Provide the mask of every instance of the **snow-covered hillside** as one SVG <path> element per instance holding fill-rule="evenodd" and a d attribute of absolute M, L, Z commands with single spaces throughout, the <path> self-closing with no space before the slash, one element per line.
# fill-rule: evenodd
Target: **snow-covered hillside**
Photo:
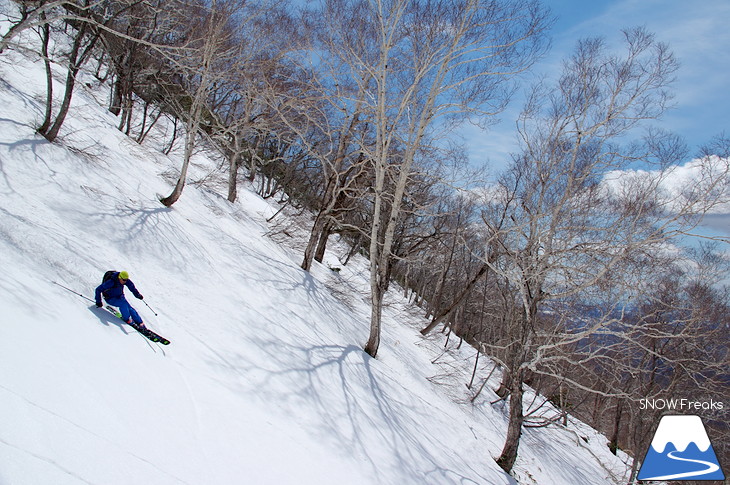
<path fill-rule="evenodd" d="M 515 484 L 496 464 L 506 429 L 506 408 L 488 389 L 472 405 L 466 388 L 475 352 L 465 347 L 440 356 L 444 342 L 441 333 L 424 340 L 417 331 L 424 323 L 419 309 L 409 307 L 397 291 L 390 294 L 379 357 L 373 360 L 360 349 L 368 334 L 366 262 L 357 258 L 339 272 L 329 270 L 348 249 L 334 244 L 326 262 L 307 273 L 298 268 L 301 254 L 266 235 L 273 229 L 266 221 L 279 207 L 243 189 L 239 201 L 231 205 L 213 175 L 207 184 L 187 186 L 180 201 L 168 210 L 157 199 L 172 190 L 168 174 L 180 167 L 177 155 L 163 156 L 153 141 L 141 147 L 114 128 L 118 121 L 104 109 L 108 90 L 87 77 L 80 83 L 59 142 L 51 145 L 34 131 L 43 114 L 44 77 L 42 63 L 31 54 L 7 52 L 0 56 L 0 469 L 0 485 L 51 484 L 201 484 Z M 609 453 L 604 437 L 575 421 L 569 428 L 525 429 L 514 474 L 519 484 L 617 484 L 627 465 Z M 90 302 L 55 284 L 59 283 L 90 297 L 107 269 L 127 270 L 150 307 L 128 295 L 149 326 L 173 341 L 169 347 L 151 343 Z M 195 179 L 216 165 L 202 156 L 197 157 Z M 480 377 L 488 376 L 490 365 L 485 358 Z"/>

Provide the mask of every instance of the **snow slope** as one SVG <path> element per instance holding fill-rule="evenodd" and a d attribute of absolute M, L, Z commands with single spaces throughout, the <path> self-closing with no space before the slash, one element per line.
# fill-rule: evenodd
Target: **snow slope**
<path fill-rule="evenodd" d="M 273 240 L 266 220 L 278 207 L 244 188 L 235 204 L 228 203 L 214 175 L 203 185 L 189 185 L 178 203 L 168 210 L 156 198 L 169 192 L 180 157 L 162 155 L 153 142 L 141 147 L 115 129 L 116 119 L 104 109 L 106 90 L 87 77 L 78 87 L 60 142 L 51 145 L 33 131 L 43 114 L 43 65 L 30 53 L 7 52 L 0 59 L 0 485 L 51 484 L 434 484 L 515 484 L 496 464 L 506 429 L 506 406 L 488 404 L 495 396 L 488 390 L 472 405 L 465 387 L 475 353 L 465 347 L 442 355 L 443 335 L 423 339 L 417 331 L 425 321 L 393 291 L 385 317 L 383 341 L 378 359 L 371 359 L 360 349 L 368 334 L 366 262 L 359 258 L 337 273 L 320 264 L 309 274 L 298 268 L 300 253 Z M 607 450 L 605 438 L 576 421 L 568 428 L 526 429 L 514 475 L 520 484 L 615 484 L 627 467 Z M 126 269 L 152 309 L 127 294 L 148 325 L 173 342 L 165 347 L 149 342 L 91 303 L 53 283 L 59 283 L 90 297 L 106 269 Z M 204 176 L 216 162 L 199 155 L 191 178 Z M 347 250 L 334 245 L 327 264 L 341 267 L 337 257 Z M 482 379 L 491 365 L 484 359 Z"/>

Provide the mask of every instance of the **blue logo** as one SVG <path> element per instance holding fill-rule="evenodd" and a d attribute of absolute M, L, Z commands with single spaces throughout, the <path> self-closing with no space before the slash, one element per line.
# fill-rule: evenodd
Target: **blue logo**
<path fill-rule="evenodd" d="M 662 417 L 638 475 L 638 480 L 661 480 L 665 481 L 684 480 L 721 480 L 725 479 L 701 418 L 695 415 L 671 415 Z"/>

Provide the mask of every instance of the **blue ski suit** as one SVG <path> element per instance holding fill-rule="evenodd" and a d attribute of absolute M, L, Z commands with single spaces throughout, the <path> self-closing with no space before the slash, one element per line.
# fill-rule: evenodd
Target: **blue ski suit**
<path fill-rule="evenodd" d="M 136 288 L 132 281 L 128 280 L 123 284 L 119 278 L 119 271 L 110 278 L 97 287 L 95 291 L 95 300 L 98 307 L 102 307 L 102 293 L 106 302 L 110 305 L 118 307 L 124 321 L 128 323 L 131 315 L 133 323 L 142 324 L 143 322 L 139 314 L 127 301 L 124 295 L 124 286 L 128 287 L 135 297 L 141 300 L 143 297 Z"/>

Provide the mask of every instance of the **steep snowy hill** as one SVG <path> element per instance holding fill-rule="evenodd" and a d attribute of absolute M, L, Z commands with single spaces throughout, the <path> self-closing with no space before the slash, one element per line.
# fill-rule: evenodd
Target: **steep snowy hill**
<path fill-rule="evenodd" d="M 515 484 L 496 464 L 506 429 L 506 406 L 488 404 L 495 397 L 488 390 L 472 405 L 465 397 L 473 350 L 451 350 L 433 363 L 444 344 L 440 334 L 424 340 L 417 331 L 425 322 L 394 292 L 385 316 L 383 341 L 378 359 L 372 359 L 360 350 L 368 331 L 366 263 L 357 259 L 337 273 L 320 264 L 309 274 L 298 268 L 300 254 L 272 240 L 266 220 L 277 208 L 245 189 L 236 204 L 227 203 L 213 176 L 209 184 L 187 186 L 179 203 L 167 210 L 156 199 L 170 190 L 169 174 L 180 166 L 177 155 L 163 156 L 154 144 L 140 146 L 115 129 L 116 119 L 104 109 L 106 90 L 89 78 L 80 84 L 59 143 L 50 144 L 33 131 L 43 113 L 44 76 L 41 62 L 31 54 L 7 52 L 0 56 L 0 414 L 0 484 L 204 484 Z M 576 421 L 569 426 L 525 430 L 514 475 L 521 484 L 617 484 L 627 466 L 608 452 L 605 438 Z M 150 307 L 128 295 L 149 326 L 173 341 L 164 347 L 146 340 L 111 315 L 55 283 L 89 297 L 106 269 L 127 270 Z M 200 155 L 195 169 L 202 174 L 216 163 Z M 336 244 L 327 264 L 340 267 Z M 479 375 L 489 374 L 489 362 Z"/>

